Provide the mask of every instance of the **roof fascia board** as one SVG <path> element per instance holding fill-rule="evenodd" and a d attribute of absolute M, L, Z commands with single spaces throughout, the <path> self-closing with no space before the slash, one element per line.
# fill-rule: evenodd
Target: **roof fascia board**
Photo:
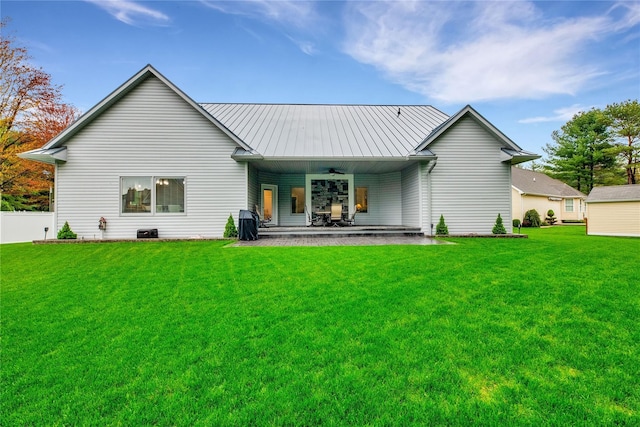
<path fill-rule="evenodd" d="M 75 134 L 87 125 L 96 117 L 114 104 L 142 82 L 151 76 L 153 76 L 157 78 L 207 119 L 221 130 L 235 142 L 247 151 L 252 151 L 254 150 L 250 147 L 212 116 L 169 80 L 149 64 L 146 66 L 93 107 L 72 124 L 46 144 L 41 148 L 46 149 L 58 147 L 66 142 Z"/>
<path fill-rule="evenodd" d="M 429 135 L 423 141 L 414 151 L 418 152 L 429 146 L 434 141 L 446 132 L 465 116 L 468 115 L 472 118 L 484 128 L 495 136 L 508 147 L 517 151 L 523 151 L 518 145 L 505 135 L 471 106 L 467 105 L 451 117 Z"/>

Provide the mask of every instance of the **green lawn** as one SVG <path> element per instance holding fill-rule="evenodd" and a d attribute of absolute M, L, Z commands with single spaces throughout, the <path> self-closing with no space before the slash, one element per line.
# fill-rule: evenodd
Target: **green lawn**
<path fill-rule="evenodd" d="M 584 236 L 583 226 L 530 230 L 530 239 L 451 239 L 457 245 L 362 247 L 224 247 L 225 243 L 207 241 L 65 245 L 6 244 L 1 247 L 1 313 L 0 425 L 377 425 L 623 425 L 640 424 L 640 239 Z"/>

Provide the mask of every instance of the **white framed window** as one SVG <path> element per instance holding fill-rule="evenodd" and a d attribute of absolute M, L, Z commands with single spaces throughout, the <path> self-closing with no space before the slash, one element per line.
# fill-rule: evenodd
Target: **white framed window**
<path fill-rule="evenodd" d="M 573 212 L 574 210 L 574 200 L 572 199 L 565 199 L 565 211 L 568 212 Z"/>
<path fill-rule="evenodd" d="M 368 213 L 368 187 L 356 187 L 355 192 L 356 190 L 356 208 L 359 213 Z"/>
<path fill-rule="evenodd" d="M 121 178 L 121 192 L 121 214 L 163 215 L 166 214 L 185 214 L 185 183 L 186 177 L 162 176 L 126 176 Z"/>

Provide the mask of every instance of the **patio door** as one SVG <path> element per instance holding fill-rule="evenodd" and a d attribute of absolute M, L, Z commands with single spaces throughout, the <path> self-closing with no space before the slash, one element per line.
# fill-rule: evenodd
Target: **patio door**
<path fill-rule="evenodd" d="M 278 225 L 278 186 L 271 184 L 261 184 L 261 203 L 262 211 L 261 213 L 264 220 L 269 221 L 268 223 L 272 225 Z"/>

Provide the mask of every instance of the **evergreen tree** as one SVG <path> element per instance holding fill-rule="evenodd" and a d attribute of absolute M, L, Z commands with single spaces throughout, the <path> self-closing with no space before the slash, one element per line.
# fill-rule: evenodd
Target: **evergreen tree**
<path fill-rule="evenodd" d="M 605 113 L 608 119 L 611 132 L 614 136 L 623 140 L 623 143 L 616 143 L 608 152 L 619 157 L 623 160 L 626 173 L 627 184 L 634 184 L 639 183 L 640 176 L 640 105 L 637 100 L 629 100 L 622 103 L 616 103 L 606 106 Z"/>
<path fill-rule="evenodd" d="M 447 235 L 449 234 L 447 225 L 445 223 L 443 215 L 441 215 L 439 222 L 437 225 L 436 230 L 436 235 Z"/>
<path fill-rule="evenodd" d="M 496 222 L 492 230 L 493 235 L 494 234 L 506 234 L 506 230 L 503 224 L 503 221 L 500 214 L 498 214 L 498 218 L 497 216 Z"/>
<path fill-rule="evenodd" d="M 230 213 L 230 215 L 226 224 L 223 236 L 226 238 L 231 238 L 236 237 L 238 236 L 238 232 L 232 215 Z"/>
<path fill-rule="evenodd" d="M 595 185 L 600 185 L 616 183 L 611 181 L 616 174 L 620 177 L 620 169 L 615 154 L 611 152 L 611 147 L 612 138 L 609 131 L 610 120 L 601 110 L 593 109 L 589 111 L 578 113 L 558 131 L 554 131 L 552 135 L 554 143 L 546 145 L 544 149 L 548 156 L 547 163 L 547 168 L 550 175 L 585 193 L 589 193 Z"/>

